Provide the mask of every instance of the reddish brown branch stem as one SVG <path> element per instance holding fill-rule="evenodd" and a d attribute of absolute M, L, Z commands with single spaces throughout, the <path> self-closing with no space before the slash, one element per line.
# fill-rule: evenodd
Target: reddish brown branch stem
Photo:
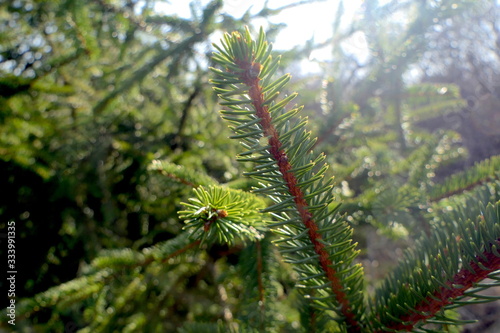
<path fill-rule="evenodd" d="M 200 240 L 195 240 L 195 241 L 176 251 L 171 254 L 161 261 L 164 262 L 165 262 L 172 258 L 177 256 L 187 251 L 192 248 L 193 248 L 201 243 Z"/>
<path fill-rule="evenodd" d="M 272 123 L 272 119 L 268 107 L 264 104 L 265 100 L 262 92 L 262 88 L 259 84 L 260 78 L 254 74 L 260 71 L 261 64 L 235 60 L 235 61 L 244 71 L 239 78 L 249 87 L 249 95 L 256 112 L 257 117 L 261 119 L 260 123 L 264 131 L 264 136 L 268 137 L 269 151 L 277 163 L 279 170 L 282 175 L 288 189 L 289 193 L 293 196 L 295 205 L 303 223 L 308 230 L 309 237 L 314 247 L 314 251 L 318 254 L 320 267 L 325 273 L 332 286 L 332 291 L 337 301 L 340 305 L 340 310 L 350 328 L 350 332 L 361 332 L 361 324 L 357 321 L 341 282 L 338 277 L 325 246 L 322 241 L 322 237 L 319 231 L 319 227 L 313 219 L 313 215 L 308 208 L 308 204 L 295 176 L 291 171 L 292 167 L 286 153 L 282 148 L 282 144 L 277 131 Z"/>
<path fill-rule="evenodd" d="M 157 170 L 163 175 L 164 175 L 173 180 L 196 189 L 199 185 L 188 181 L 188 180 L 178 177 L 176 175 L 166 172 L 162 170 Z"/>
<path fill-rule="evenodd" d="M 476 187 L 484 184 L 490 181 L 493 181 L 499 178 L 494 176 L 489 176 L 484 179 L 479 180 L 462 188 L 461 188 L 448 192 L 436 197 L 430 199 L 431 202 L 437 202 L 445 198 L 448 198 L 457 194 L 464 193 L 462 192 L 468 191 Z"/>
<path fill-rule="evenodd" d="M 168 255 L 168 256 L 164 258 L 159 262 L 164 263 L 165 263 L 170 259 L 178 256 L 199 245 L 202 242 L 199 240 L 195 240 L 182 248 Z M 143 267 L 147 266 L 153 262 L 157 260 L 152 256 L 151 256 L 146 259 L 140 262 L 129 265 L 132 267 L 137 267 L 141 266 Z"/>
<path fill-rule="evenodd" d="M 411 331 L 419 321 L 425 320 L 433 317 L 446 306 L 453 303 L 456 298 L 463 296 L 465 292 L 476 284 L 484 279 L 491 273 L 500 269 L 500 258 L 493 253 L 484 252 L 483 255 L 486 259 L 479 255 L 478 262 L 487 269 L 482 269 L 478 263 L 470 262 L 471 271 L 464 267 L 455 275 L 453 280 L 447 282 L 445 287 L 441 287 L 438 291 L 415 306 L 415 312 L 399 318 L 402 322 L 395 322 L 387 324 L 386 327 L 391 329 L 400 330 Z M 500 239 L 497 239 L 497 245 L 500 245 Z M 387 331 L 378 331 L 375 333 L 382 333 Z"/>

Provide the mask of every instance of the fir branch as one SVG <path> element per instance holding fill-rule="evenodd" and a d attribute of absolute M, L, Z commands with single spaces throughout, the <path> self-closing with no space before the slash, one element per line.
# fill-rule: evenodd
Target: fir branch
<path fill-rule="evenodd" d="M 500 180 L 489 182 L 483 185 L 475 187 L 473 190 L 447 198 L 435 203 L 431 207 L 431 212 L 437 213 L 436 215 L 441 216 L 440 220 L 444 219 L 447 224 L 454 224 L 454 221 L 458 220 L 465 215 L 470 216 L 479 216 L 483 214 L 482 207 L 483 203 L 494 203 L 500 201 Z"/>
<path fill-rule="evenodd" d="M 171 259 L 179 256 L 200 244 L 198 240 L 192 241 L 189 237 L 189 233 L 185 232 L 170 240 L 159 243 L 151 247 L 146 248 L 141 251 L 136 251 L 128 248 L 103 251 L 98 257 L 93 260 L 89 266 L 85 268 L 83 272 L 85 275 L 52 288 L 36 295 L 30 299 L 24 299 L 20 301 L 18 308 L 18 319 L 30 316 L 44 308 L 53 306 L 66 307 L 74 303 L 81 302 L 102 291 L 106 284 L 116 276 L 119 270 L 127 269 L 138 267 L 146 267 L 152 263 L 156 262 L 161 263 L 166 263 Z"/>
<path fill-rule="evenodd" d="M 174 258 L 180 255 L 197 246 L 200 243 L 197 241 L 192 241 L 189 237 L 189 235 L 186 231 L 169 240 L 159 243 L 147 248 L 143 249 L 142 252 L 146 258 L 144 265 L 145 265 L 151 262 L 155 262 L 166 263 L 170 259 Z"/>
<path fill-rule="evenodd" d="M 93 259 L 89 266 L 83 272 L 87 274 L 102 270 L 109 268 L 117 270 L 126 268 L 145 267 L 155 262 L 160 263 L 167 263 L 170 259 L 175 258 L 200 245 L 200 241 L 189 239 L 189 232 L 184 232 L 171 239 L 137 251 L 129 248 L 108 250 L 104 250 L 97 257 Z"/>
<path fill-rule="evenodd" d="M 169 162 L 165 160 L 153 160 L 149 166 L 147 170 L 156 171 L 169 178 L 177 182 L 188 186 L 194 188 L 201 186 L 216 185 L 218 182 L 214 179 L 206 174 L 199 171 L 192 170 L 188 168 Z"/>
<path fill-rule="evenodd" d="M 143 292 L 142 288 L 146 286 L 147 282 L 147 278 L 141 274 L 135 274 L 127 283 L 121 291 L 112 302 L 113 312 L 103 311 L 103 313 L 98 313 L 92 320 L 91 324 L 80 331 L 82 333 L 93 333 L 108 332 L 113 330 L 113 326 L 117 318 L 122 313 L 126 312 L 126 308 L 132 304 L 134 304 L 133 300 L 137 299 Z"/>
<path fill-rule="evenodd" d="M 45 308 L 56 306 L 66 307 L 71 304 L 77 303 L 87 299 L 98 293 L 113 276 L 112 271 L 108 269 L 105 269 L 90 275 L 83 276 L 51 288 L 44 292 L 40 293 L 29 299 L 22 299 L 17 307 L 17 320 L 21 320 Z"/>
<path fill-rule="evenodd" d="M 172 253 L 163 259 L 162 262 L 166 262 L 171 259 L 176 257 L 197 246 L 200 245 L 200 241 L 199 240 L 195 240 L 184 247 Z"/>
<path fill-rule="evenodd" d="M 491 301 L 498 298 L 482 296 L 479 292 L 487 288 L 500 285 L 500 203 L 490 204 L 484 208 L 473 209 L 469 211 L 465 209 L 461 212 L 444 218 L 439 228 L 434 230 L 431 235 L 418 241 L 415 248 L 406 252 L 404 260 L 377 292 L 374 299 L 375 307 L 372 320 L 375 324 L 374 332 L 401 331 L 411 331 L 420 327 L 431 319 L 451 325 L 461 324 L 454 319 L 447 316 L 444 310 L 472 303 Z M 488 285 L 479 283 L 486 278 L 491 278 L 494 282 Z M 473 217 L 477 211 L 481 212 L 479 216 Z"/>
<path fill-rule="evenodd" d="M 272 77 L 279 64 L 279 58 L 272 59 L 271 48 L 266 41 L 262 28 L 258 40 L 254 42 L 248 30 L 242 35 L 236 32 L 231 35 L 226 34 L 221 42 L 222 47 L 214 45 L 218 52 L 214 53 L 213 60 L 223 66 L 225 70 L 211 69 L 220 77 L 211 81 L 216 85 L 224 85 L 225 89 L 218 86 L 214 88 L 223 100 L 220 104 L 231 109 L 222 111 L 223 118 L 235 125 L 232 129 L 236 134 L 232 138 L 242 140 L 242 145 L 248 150 L 240 155 L 239 161 L 250 161 L 256 164 L 255 171 L 246 174 L 262 181 L 260 191 L 268 194 L 275 204 L 265 210 L 271 212 L 282 221 L 273 225 L 280 228 L 274 230 L 283 237 L 279 242 L 283 253 L 287 253 L 289 260 L 302 275 L 305 288 L 322 289 L 326 294 L 314 298 L 317 302 L 338 313 L 352 332 L 361 331 L 362 301 L 354 294 L 360 292 L 362 271 L 358 266 L 350 266 L 356 252 L 350 243 L 351 231 L 341 221 L 331 220 L 327 205 L 332 202 L 331 179 L 323 182 L 323 176 L 328 166 L 319 164 L 325 159 L 323 154 L 311 159 L 311 150 L 315 142 L 304 128 L 306 120 L 290 121 L 302 108 L 286 109 L 287 104 L 298 94 L 292 94 L 278 101 L 280 91 L 290 79 L 289 74 L 272 81 Z M 348 285 L 342 280 L 348 276 L 357 277 Z M 316 261 L 317 268 L 310 267 Z"/>
<path fill-rule="evenodd" d="M 464 265 L 469 267 L 463 268 L 454 276 L 452 280 L 446 282 L 445 285 L 433 294 L 426 297 L 417 305 L 412 307 L 412 313 L 403 316 L 399 318 L 400 322 L 396 322 L 386 325 L 386 329 L 376 332 L 386 332 L 387 328 L 400 331 L 401 330 L 409 331 L 413 329 L 417 323 L 433 318 L 449 305 L 457 304 L 456 300 L 469 295 L 465 292 L 488 277 L 493 278 L 495 277 L 500 278 L 500 273 L 493 275 L 489 275 L 500 269 L 500 255 L 498 251 L 500 247 L 500 237 L 491 247 L 495 249 L 496 253 L 490 252 L 484 252 L 479 255 L 479 260 L 470 262 Z"/>
<path fill-rule="evenodd" d="M 477 163 L 472 167 L 462 172 L 457 173 L 447 178 L 444 183 L 435 185 L 431 191 L 430 198 L 430 202 L 436 202 L 445 198 L 470 190 L 487 182 L 500 179 L 500 156 L 491 156 L 493 157 Z"/>
<path fill-rule="evenodd" d="M 247 241 L 247 240 L 254 241 L 262 238 L 265 230 L 263 216 L 260 212 L 265 206 L 264 200 L 250 193 L 218 186 L 209 186 L 207 189 L 201 186 L 193 189 L 196 197 L 188 199 L 190 202 L 181 203 L 187 208 L 178 212 L 181 219 L 185 220 L 186 225 L 184 229 L 188 229 L 192 239 L 211 244 L 216 243 L 231 244 L 238 240 Z"/>
<path fill-rule="evenodd" d="M 245 277 L 243 296 L 246 301 L 238 312 L 238 318 L 249 326 L 256 329 L 260 332 L 270 331 L 269 328 L 272 327 L 272 323 L 276 322 L 279 314 L 276 304 L 276 300 L 278 296 L 277 288 L 276 273 L 278 264 L 276 261 L 276 253 L 269 237 L 260 239 L 243 249 L 238 264 L 241 276 Z"/>
<path fill-rule="evenodd" d="M 404 101 L 407 106 L 405 116 L 414 123 L 420 123 L 448 115 L 459 111 L 466 107 L 466 102 L 460 95 L 460 90 L 458 86 L 450 84 L 448 85 L 440 84 L 420 83 L 407 88 L 403 96 Z"/>

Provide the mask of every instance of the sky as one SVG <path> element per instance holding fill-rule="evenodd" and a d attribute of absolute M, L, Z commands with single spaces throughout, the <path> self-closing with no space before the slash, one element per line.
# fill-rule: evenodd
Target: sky
<path fill-rule="evenodd" d="M 281 22 L 288 24 L 274 44 L 274 49 L 289 49 L 297 45 L 303 44 L 314 36 L 314 40 L 317 42 L 325 41 L 331 35 L 332 29 L 332 22 L 339 4 L 340 0 L 322 0 L 310 4 L 297 6 L 283 11 L 278 15 L 272 18 L 270 22 L 277 23 Z M 251 12 L 256 14 L 263 6 L 266 0 L 225 0 L 223 10 L 226 13 L 236 18 L 241 17 L 249 7 L 252 7 Z M 165 3 L 157 10 L 172 13 L 177 13 L 179 16 L 189 18 L 190 14 L 189 5 L 190 1 L 182 0 L 170 0 L 169 4 Z M 345 12 L 342 19 L 342 23 L 347 25 L 353 18 L 356 14 L 356 10 L 360 8 L 363 0 L 344 0 Z M 278 8 L 301 0 L 268 0 L 268 8 Z M 198 0 L 202 5 L 206 4 L 208 0 Z M 260 23 L 256 21 L 256 26 Z"/>
<path fill-rule="evenodd" d="M 331 36 L 332 28 L 332 23 L 334 19 L 340 0 L 325 0 L 310 4 L 302 5 L 284 10 L 283 12 L 270 20 L 274 23 L 283 22 L 288 25 L 282 32 L 279 39 L 273 44 L 276 49 L 288 49 L 296 45 L 302 44 L 314 36 L 315 42 L 321 42 L 326 40 Z M 236 17 L 240 17 L 249 6 L 252 2 L 256 12 L 262 7 L 265 1 L 231 0 L 226 0 L 224 10 Z M 361 6 L 362 0 L 348 0 L 344 1 L 345 11 L 343 18 L 343 23 L 346 24 L 353 19 L 356 10 Z M 278 8 L 297 1 L 277 0 L 269 0 L 268 5 L 271 8 Z"/>
<path fill-rule="evenodd" d="M 288 50 L 298 45 L 303 45 L 313 37 L 316 44 L 326 41 L 332 34 L 332 26 L 340 0 L 317 0 L 312 3 L 289 8 L 274 16 L 269 19 L 272 23 L 284 23 L 288 26 L 282 30 L 273 44 L 273 50 Z M 266 0 L 225 0 L 222 11 L 238 19 L 250 8 L 252 14 L 259 12 L 263 7 Z M 157 11 L 178 15 L 185 18 L 191 18 L 189 3 L 193 1 L 179 0 L 173 0 L 161 4 Z M 313 60 L 325 60 L 331 58 L 331 52 L 328 47 L 312 51 L 308 61 L 302 61 L 301 68 L 306 72 L 314 72 L 320 70 Z M 342 17 L 341 25 L 345 27 L 349 25 L 357 15 L 364 0 L 344 0 L 344 13 Z M 346 48 L 352 48 L 348 52 L 363 54 L 367 52 L 367 46 L 363 36 L 354 35 L 347 42 Z M 292 3 L 301 2 L 301 0 L 267 0 L 269 8 L 273 9 L 282 7 Z M 196 0 L 204 7 L 210 0 Z M 262 22 L 254 21 L 255 26 L 266 25 L 264 18 Z"/>

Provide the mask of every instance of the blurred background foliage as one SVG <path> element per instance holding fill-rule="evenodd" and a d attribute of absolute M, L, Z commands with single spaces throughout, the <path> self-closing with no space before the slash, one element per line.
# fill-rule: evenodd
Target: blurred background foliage
<path fill-rule="evenodd" d="M 235 162 L 238 145 L 230 140 L 227 127 L 219 118 L 216 97 L 208 85 L 212 45 L 222 34 L 248 26 L 255 32 L 263 24 L 269 38 L 278 41 L 288 22 L 280 20 L 280 13 L 316 1 L 299 1 L 280 5 L 269 1 L 252 7 L 245 1 L 191 1 L 189 17 L 158 10 L 161 0 L 14 0 L 0 4 L 0 230 L 6 230 L 7 221 L 17 221 L 17 298 L 27 298 L 81 275 L 85 266 L 104 250 L 127 248 L 137 250 L 177 236 L 183 226 L 177 214 L 192 187 L 147 168 L 155 158 L 210 176 L 215 183 L 236 183 L 245 167 Z M 335 176 L 337 196 L 351 223 L 368 228 L 357 236 L 365 246 L 373 233 L 377 231 L 408 244 L 412 235 L 428 228 L 425 215 L 433 201 L 432 190 L 449 175 L 470 168 L 475 163 L 500 154 L 500 6 L 497 0 L 430 0 L 378 1 L 364 1 L 351 23 L 341 23 L 345 4 L 339 0 L 337 10 L 331 13 L 331 38 L 319 42 L 313 39 L 283 51 L 282 71 L 293 73 L 292 89 L 298 92 L 317 141 L 315 150 L 326 151 Z M 41 325 L 57 331 L 66 320 L 82 326 L 86 319 L 79 306 L 71 309 L 44 309 L 30 315 L 26 325 Z M 181 326 L 182 322 L 195 316 L 209 320 L 224 318 L 219 307 L 193 310 L 173 302 L 162 304 L 169 316 L 167 330 Z M 182 274 L 189 280 L 181 290 L 196 289 L 208 276 L 203 264 L 188 267 Z M 211 264 L 223 257 L 225 270 L 234 265 L 225 248 L 209 250 Z M 189 300 L 213 295 L 211 280 L 200 295 L 190 294 Z M 228 5 L 248 8 L 242 16 L 232 16 Z M 250 189 L 251 183 L 239 183 L 236 188 Z M 304 62 L 315 65 L 313 70 L 303 70 Z M 289 283 L 284 276 L 282 289 Z"/>

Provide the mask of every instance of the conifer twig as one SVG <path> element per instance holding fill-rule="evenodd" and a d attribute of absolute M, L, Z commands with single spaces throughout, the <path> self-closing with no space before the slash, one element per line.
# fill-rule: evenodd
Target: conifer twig
<path fill-rule="evenodd" d="M 261 50 L 250 50 L 251 40 L 236 33 L 225 40 L 230 46 L 234 48 L 232 60 L 232 64 L 227 64 L 227 72 L 235 77 L 235 81 L 240 83 L 247 92 L 246 99 L 241 101 L 252 105 L 258 122 L 262 137 L 267 140 L 269 154 L 275 162 L 287 191 L 293 199 L 293 203 L 302 223 L 307 230 L 308 237 L 311 243 L 322 271 L 330 286 L 330 292 L 334 295 L 339 307 L 339 312 L 352 332 L 361 332 L 361 326 L 357 319 L 349 300 L 345 292 L 348 288 L 340 279 L 332 261 L 323 236 L 308 202 L 305 194 L 296 175 L 296 171 L 290 162 L 292 158 L 285 149 L 285 145 L 274 123 L 270 110 L 271 98 L 265 95 L 264 91 L 276 91 L 273 95 L 277 96 L 279 92 L 274 89 L 262 86 L 260 74 L 264 71 L 270 71 L 267 64 L 260 62 L 257 56 Z M 288 82 L 289 76 L 284 76 L 276 81 Z M 285 98 L 285 101 L 291 100 L 297 94 L 293 94 Z M 261 38 L 257 43 L 261 46 L 264 42 Z M 233 104 L 243 104 L 238 101 Z M 276 102 L 279 104 L 287 102 Z M 223 54 L 227 59 L 227 54 Z M 269 58 L 264 60 L 269 62 Z"/>
<path fill-rule="evenodd" d="M 402 331 L 410 331 L 414 328 L 415 324 L 433 317 L 446 306 L 453 304 L 456 299 L 464 295 L 466 291 L 481 281 L 488 277 L 489 274 L 500 269 L 500 256 L 492 252 L 483 252 L 479 257 L 477 262 L 471 262 L 458 272 L 451 281 L 447 281 L 438 291 L 422 300 L 420 303 L 415 306 L 412 313 L 399 318 L 398 320 L 385 325 L 387 328 Z M 496 243 L 497 248 L 500 247 L 500 238 Z M 376 331 L 376 333 L 388 332 L 385 330 Z"/>
<path fill-rule="evenodd" d="M 272 120 L 267 106 L 264 104 L 265 100 L 262 92 L 262 88 L 259 84 L 260 79 L 254 74 L 259 72 L 262 65 L 258 63 L 253 63 L 239 59 L 235 59 L 236 63 L 244 70 L 241 76 L 242 81 L 249 87 L 249 95 L 251 99 L 257 115 L 260 119 L 260 123 L 264 131 L 264 136 L 269 137 L 268 142 L 270 146 L 270 153 L 274 158 L 285 181 L 290 194 L 294 197 L 294 201 L 303 223 L 308 230 L 309 237 L 319 258 L 320 264 L 331 284 L 332 291 L 341 305 L 341 311 L 352 328 L 358 326 L 346 295 L 343 291 L 344 287 L 342 283 L 337 276 L 337 272 L 332 268 L 333 264 L 330 260 L 317 225 L 309 208 L 303 192 L 298 185 L 298 181 L 293 172 L 287 154 L 282 147 L 282 143 L 275 128 L 272 124 Z"/>

